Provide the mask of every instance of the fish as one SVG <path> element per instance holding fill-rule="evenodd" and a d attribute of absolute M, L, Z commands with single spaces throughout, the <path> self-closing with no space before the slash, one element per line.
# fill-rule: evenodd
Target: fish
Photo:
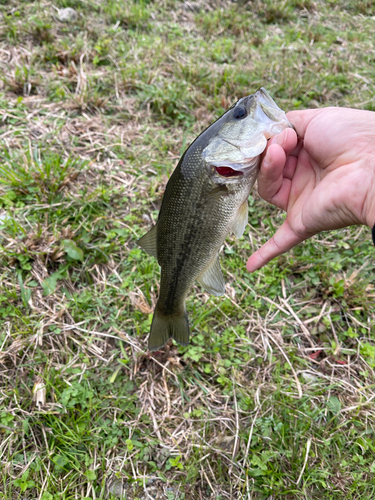
<path fill-rule="evenodd" d="M 161 270 L 159 297 L 154 312 L 147 348 L 151 351 L 160 350 L 171 338 L 183 346 L 188 346 L 190 333 L 185 301 L 190 290 L 196 280 L 210 294 L 221 297 L 225 292 L 225 284 L 219 260 L 219 252 L 230 231 L 238 238 L 242 236 L 248 222 L 248 198 L 259 171 L 261 153 L 265 150 L 268 139 L 292 125 L 265 89 L 261 88 L 254 93 L 240 99 L 195 139 L 185 151 L 167 183 L 156 225 L 137 241 L 138 245 L 149 254 L 156 257 Z"/>

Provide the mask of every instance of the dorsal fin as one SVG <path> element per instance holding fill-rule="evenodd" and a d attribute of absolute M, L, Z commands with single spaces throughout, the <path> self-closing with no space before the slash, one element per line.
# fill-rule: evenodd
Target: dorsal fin
<path fill-rule="evenodd" d="M 157 224 L 151 228 L 148 232 L 137 241 L 137 244 L 144 250 L 148 253 L 156 258 L 157 258 Z"/>

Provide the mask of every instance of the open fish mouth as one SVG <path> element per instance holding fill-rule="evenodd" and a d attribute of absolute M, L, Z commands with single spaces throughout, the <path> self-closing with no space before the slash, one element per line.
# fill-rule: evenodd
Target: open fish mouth
<path fill-rule="evenodd" d="M 219 175 L 223 177 L 229 177 L 242 176 L 243 174 L 243 172 L 238 170 L 234 170 L 234 169 L 228 166 L 215 166 L 214 168 Z"/>
<path fill-rule="evenodd" d="M 229 161 L 213 162 L 208 165 L 212 172 L 222 178 L 233 178 L 242 176 L 246 178 L 251 175 L 253 175 L 254 170 L 257 170 L 259 165 L 259 157 L 249 158 L 244 161 L 240 163 Z"/>

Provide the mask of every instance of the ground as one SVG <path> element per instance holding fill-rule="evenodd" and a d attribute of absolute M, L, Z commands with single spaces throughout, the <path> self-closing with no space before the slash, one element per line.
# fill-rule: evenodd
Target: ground
<path fill-rule="evenodd" d="M 284 110 L 336 105 L 375 110 L 374 1 L 273 0 L 251 1 L 102 0 L 0 1 L 0 498 L 50 500 L 135 498 L 182 499 L 375 499 L 375 435 L 373 402 L 375 397 L 374 255 L 369 228 L 359 227 L 321 234 L 251 275 L 244 269 L 247 257 L 273 234 L 285 216 L 261 200 L 254 189 L 249 202 L 249 226 L 242 239 L 227 238 L 221 259 L 227 286 L 226 296 L 213 298 L 196 285 L 186 302 L 192 331 L 189 347 L 170 346 L 155 354 L 147 353 L 147 337 L 158 291 L 159 267 L 135 242 L 155 223 L 166 182 L 186 146 L 233 102 L 263 85 Z M 66 7 L 76 10 L 66 18 Z"/>

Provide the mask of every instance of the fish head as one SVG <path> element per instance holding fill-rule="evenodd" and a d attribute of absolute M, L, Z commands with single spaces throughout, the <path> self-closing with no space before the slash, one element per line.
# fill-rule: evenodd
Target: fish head
<path fill-rule="evenodd" d="M 214 125 L 214 132 L 202 152 L 202 156 L 208 169 L 216 176 L 230 178 L 255 176 L 259 167 L 261 153 L 265 150 L 268 139 L 289 127 L 294 128 L 286 117 L 285 112 L 279 108 L 263 87 L 254 94 L 242 98 L 220 118 Z"/>

